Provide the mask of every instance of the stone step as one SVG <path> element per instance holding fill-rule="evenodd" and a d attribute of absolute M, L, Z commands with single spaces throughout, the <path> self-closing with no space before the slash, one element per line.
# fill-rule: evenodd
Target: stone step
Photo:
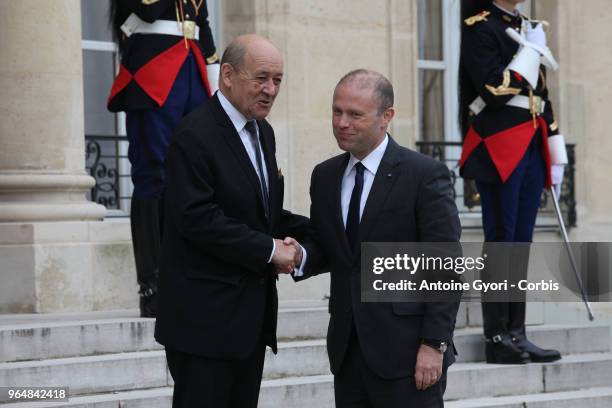
<path fill-rule="evenodd" d="M 153 338 L 155 319 L 138 318 L 138 310 L 121 310 L 108 312 L 93 312 L 81 314 L 66 313 L 60 314 L 0 315 L 0 362 L 21 361 L 112 353 L 163 349 Z M 278 331 L 279 339 L 302 339 L 325 338 L 329 316 L 326 302 L 312 301 L 284 302 L 279 310 Z"/>
<path fill-rule="evenodd" d="M 155 323 L 154 319 L 139 318 L 137 309 L 81 313 L 0 315 L 0 362 L 55 358 L 111 353 L 162 349 L 160 345 L 156 343 L 153 336 Z M 288 301 L 280 303 L 278 327 L 279 340 L 299 340 L 325 338 L 329 319 L 326 301 Z M 474 311 L 474 306 L 462 304 L 457 317 L 457 328 L 463 328 L 473 319 L 468 319 L 468 314 L 480 315 Z"/>
<path fill-rule="evenodd" d="M 471 398 L 491 397 L 577 390 L 594 387 L 612 387 L 612 353 L 594 353 L 579 355 L 569 355 L 554 363 L 533 363 L 522 365 L 497 365 L 482 363 L 461 363 L 455 364 L 449 368 L 448 381 L 445 397 L 450 400 L 459 400 Z"/>
<path fill-rule="evenodd" d="M 315 405 L 319 408 L 334 408 L 333 385 L 333 377 L 329 375 L 314 376 L 268 380 L 262 381 L 258 407 L 263 408 L 311 408 Z M 35 402 L 13 403 L 2 405 L 8 408 L 42 408 L 59 407 L 82 408 L 171 408 L 172 387 L 161 387 L 150 389 L 78 396 L 72 397 L 66 402 Z"/>
<path fill-rule="evenodd" d="M 0 363 L 0 385 L 11 387 L 31 386 L 68 387 L 71 395 L 89 394 L 167 386 L 172 378 L 168 375 L 164 351 L 151 351 L 109 354 L 96 356 L 74 357 L 35 361 Z M 0 403 L 7 401 L 1 399 L 6 396 L 0 396 Z"/>
<path fill-rule="evenodd" d="M 541 325 L 527 327 L 528 338 L 542 348 L 553 348 L 559 350 L 563 355 L 585 353 L 609 352 L 611 343 L 609 326 L 581 325 Z M 484 361 L 485 343 L 481 328 L 463 328 L 455 331 L 454 341 L 458 351 L 457 362 L 473 362 Z"/>
<path fill-rule="evenodd" d="M 49 386 L 69 386 L 71 395 L 78 395 L 159 387 L 173 384 L 167 370 L 164 351 L 148 351 L 34 361 L 0 363 L 0 384 L 7 386 L 42 385 Z M 491 365 L 483 363 L 457 363 L 449 369 L 448 399 L 457 399 L 570 390 L 588 387 L 612 385 L 612 353 L 591 353 L 565 356 L 562 360 L 549 364 L 503 365 Z M 284 380 L 288 377 L 320 375 L 330 374 L 323 339 L 280 344 L 280 355 L 274 356 L 268 351 L 263 378 Z"/>
<path fill-rule="evenodd" d="M 450 401 L 445 403 L 445 408 L 553 408 L 574 408 L 578 407 L 587 408 L 608 408 L 612 407 L 612 387 L 596 387 L 581 390 L 521 395 L 517 395 L 502 397 L 495 397 L 471 399 L 456 401 Z"/>
<path fill-rule="evenodd" d="M 118 311 L 116 312 L 99 314 L 95 312 L 85 315 L 89 319 L 83 319 L 84 315 L 56 315 L 0 316 L 0 362 L 22 361 L 153 350 L 163 349 L 153 338 L 154 320 L 133 317 L 134 311 Z M 609 350 L 610 340 L 610 332 L 607 326 L 580 326 L 546 325 L 528 327 L 529 336 L 535 343 L 543 347 L 558 348 L 563 354 L 578 353 L 604 352 Z M 279 340 L 322 339 L 326 336 L 328 314 L 326 306 L 320 302 L 314 303 L 302 303 L 281 307 L 279 314 Z M 458 361 L 482 361 L 484 357 L 484 346 L 480 328 L 463 328 L 455 331 L 455 341 L 459 354 Z"/>
<path fill-rule="evenodd" d="M 325 340 L 319 339 L 279 344 L 279 353 L 275 356 L 269 349 L 266 358 L 264 373 L 267 378 L 278 378 L 286 376 L 309 375 L 328 373 L 329 367 Z M 536 326 L 528 329 L 529 338 L 542 347 L 547 348 L 556 348 L 564 355 L 594 353 L 604 353 L 610 351 L 610 334 L 607 326 Z M 457 362 L 484 362 L 484 342 L 481 329 L 475 328 L 468 328 L 455 331 L 455 343 L 458 351 Z"/>
<path fill-rule="evenodd" d="M 585 408 L 609 408 L 612 404 L 612 387 L 594 387 L 582 390 L 545 393 L 446 401 L 445 406 L 451 408 L 573 408 L 579 406 Z M 332 375 L 263 381 L 259 401 L 259 408 L 309 408 L 315 406 L 319 408 L 334 408 Z M 73 397 L 67 402 L 30 402 L 5 404 L 5 408 L 43 408 L 58 407 L 83 408 L 171 408 L 172 387 L 162 387 L 151 389 Z"/>

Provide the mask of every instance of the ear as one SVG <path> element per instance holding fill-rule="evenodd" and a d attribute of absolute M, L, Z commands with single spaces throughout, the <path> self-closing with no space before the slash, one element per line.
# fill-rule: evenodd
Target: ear
<path fill-rule="evenodd" d="M 389 108 L 383 112 L 383 122 L 385 126 L 386 128 L 395 116 L 395 112 L 394 107 L 391 107 Z"/>
<path fill-rule="evenodd" d="M 228 63 L 224 63 L 221 67 L 220 72 L 220 80 L 223 85 L 227 88 L 231 88 L 232 80 L 232 76 L 234 75 L 234 71 L 233 67 L 229 64 Z"/>

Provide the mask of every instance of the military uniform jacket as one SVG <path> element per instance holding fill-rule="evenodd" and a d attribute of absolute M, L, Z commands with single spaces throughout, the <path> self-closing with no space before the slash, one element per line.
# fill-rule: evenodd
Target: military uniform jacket
<path fill-rule="evenodd" d="M 460 66 L 463 136 L 464 140 L 462 155 L 460 162 L 462 177 L 497 184 L 505 182 L 510 176 L 525 153 L 533 137 L 538 137 L 538 129 L 542 137 L 542 153 L 548 169 L 550 161 L 548 150 L 547 137 L 557 134 L 558 130 L 548 96 L 545 67 L 541 66 L 538 85 L 532 95 L 541 97 L 545 104 L 545 109 L 542 114 L 534 118 L 529 109 L 505 105 L 508 101 L 517 95 L 530 96 L 530 84 L 519 74 L 506 68 L 510 64 L 520 46 L 504 32 L 509 27 L 518 30 L 522 29 L 523 17 L 509 14 L 492 4 L 490 8 L 464 21 Z M 469 111 L 469 105 L 479 96 L 487 103 L 483 111 L 476 115 Z M 551 185 L 549 173 L 547 179 L 547 186 Z"/>
<path fill-rule="evenodd" d="M 158 20 L 177 21 L 178 2 L 180 2 L 186 20 L 195 21 L 200 30 L 199 40 L 185 40 L 183 36 L 159 34 L 133 34 L 129 37 L 123 37 L 120 42 L 121 63 L 119 72 L 113 84 L 108 100 L 107 107 L 111 112 L 147 109 L 153 109 L 163 105 L 167 98 L 182 65 L 190 51 L 194 55 L 205 87 L 210 96 L 210 90 L 206 73 L 206 64 L 216 62 L 216 50 L 208 20 L 208 13 L 205 0 L 201 4 L 197 14 L 191 1 L 179 0 L 160 0 L 156 1 L 130 0 L 121 0 L 117 2 L 121 12 L 126 18 L 134 12 L 139 18 L 148 23 L 152 23 Z"/>

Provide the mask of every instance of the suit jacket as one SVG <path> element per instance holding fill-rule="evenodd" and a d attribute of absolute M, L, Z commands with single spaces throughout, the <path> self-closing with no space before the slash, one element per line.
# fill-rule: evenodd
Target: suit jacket
<path fill-rule="evenodd" d="M 405 377 L 414 374 L 417 352 L 423 337 L 441 340 L 451 344 L 444 358 L 445 368 L 454 361 L 452 339 L 459 302 L 445 303 L 361 303 L 360 253 L 354 253 L 350 250 L 342 219 L 340 198 L 342 178 L 350 156 L 346 152 L 317 165 L 313 171 L 310 190 L 311 200 L 311 229 L 309 242 L 304 243 L 309 255 L 304 270 L 306 277 L 329 271 L 331 275 L 330 319 L 327 340 L 328 351 L 332 373 L 338 373 L 345 355 L 354 321 L 357 336 L 366 363 L 380 377 L 390 379 Z M 377 172 L 362 215 L 359 230 L 360 242 L 454 242 L 460 239 L 460 226 L 448 170 L 444 164 L 400 146 L 390 139 Z"/>
<path fill-rule="evenodd" d="M 249 356 L 263 335 L 266 343 L 276 352 L 276 330 L 277 308 L 276 275 L 268 261 L 273 247 L 272 237 L 284 238 L 287 234 L 301 239 L 307 226 L 308 219 L 282 210 L 284 182 L 275 160 L 275 140 L 272 128 L 265 120 L 258 122 L 269 179 L 270 221 L 265 216 L 259 179 L 236 130 L 215 95 L 191 113 L 179 124 L 168 151 L 167 160 L 167 188 L 165 198 L 165 215 L 159 283 L 159 302 L 155 336 L 158 342 L 176 350 L 212 358 L 239 359 Z"/>

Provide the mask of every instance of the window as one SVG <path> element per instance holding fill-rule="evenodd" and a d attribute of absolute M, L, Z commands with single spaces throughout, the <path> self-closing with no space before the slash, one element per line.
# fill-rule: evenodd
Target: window
<path fill-rule="evenodd" d="M 465 195 L 463 179 L 459 178 L 459 170 L 457 165 L 461 152 L 460 142 L 461 136 L 458 121 L 458 72 L 460 52 L 460 8 L 461 0 L 417 0 L 418 26 L 417 40 L 418 44 L 418 113 L 420 150 L 444 162 L 450 168 L 455 191 L 456 203 L 461 212 L 466 210 L 464 199 Z"/>
<path fill-rule="evenodd" d="M 419 124 L 419 139 L 423 141 L 461 141 L 460 131 L 457 122 L 458 109 L 457 96 L 457 86 L 460 40 L 460 0 L 417 0 L 418 26 L 418 100 Z"/>
<path fill-rule="evenodd" d="M 458 70 L 460 57 L 461 13 L 461 0 L 417 0 L 418 28 L 417 38 L 418 44 L 418 88 L 419 136 L 420 141 L 434 142 L 439 141 L 456 142 L 462 139 L 457 121 L 458 113 L 457 89 L 458 83 Z M 535 3 L 530 0 L 519 5 L 519 10 L 528 15 L 535 10 Z"/>

